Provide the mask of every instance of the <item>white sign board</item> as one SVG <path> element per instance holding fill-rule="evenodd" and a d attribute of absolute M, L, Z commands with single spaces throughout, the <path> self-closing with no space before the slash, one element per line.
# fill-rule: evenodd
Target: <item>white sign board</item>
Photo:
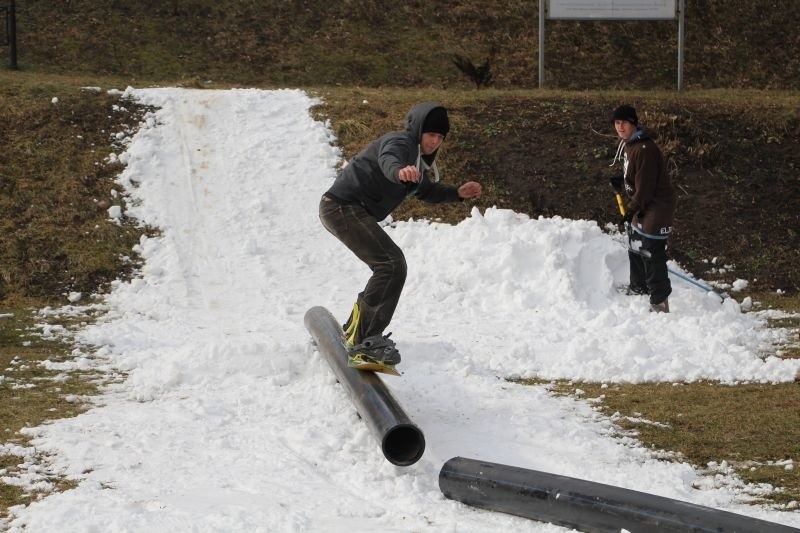
<path fill-rule="evenodd" d="M 638 19 L 657 20 L 672 20 L 676 18 L 676 0 L 548 0 L 547 18 L 551 19 L 596 20 L 611 20 L 615 19 L 622 20 Z"/>

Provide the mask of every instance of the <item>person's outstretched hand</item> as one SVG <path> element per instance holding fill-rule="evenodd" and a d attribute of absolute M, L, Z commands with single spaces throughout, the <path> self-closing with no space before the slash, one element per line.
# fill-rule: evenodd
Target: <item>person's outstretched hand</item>
<path fill-rule="evenodd" d="M 458 194 L 460 198 L 465 199 L 479 198 L 482 192 L 482 186 L 477 182 L 471 181 L 465 183 L 458 188 Z"/>
<path fill-rule="evenodd" d="M 421 177 L 420 171 L 414 165 L 410 165 L 400 169 L 398 177 L 401 182 L 419 182 Z"/>

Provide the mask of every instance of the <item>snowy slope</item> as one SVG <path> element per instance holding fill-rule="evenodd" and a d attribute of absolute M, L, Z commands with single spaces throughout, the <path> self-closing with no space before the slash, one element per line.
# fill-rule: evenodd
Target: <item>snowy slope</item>
<path fill-rule="evenodd" d="M 138 250 L 146 261 L 140 279 L 116 285 L 106 300 L 107 318 L 79 333 L 85 357 L 99 367 L 128 374 L 87 413 L 31 430 L 36 448 L 53 454 L 54 467 L 81 481 L 77 489 L 51 495 L 14 513 L 11 531 L 335 531 L 563 531 L 559 527 L 473 509 L 443 498 L 436 483 L 440 466 L 454 455 L 488 460 L 606 483 L 800 526 L 800 513 L 783 513 L 740 505 L 741 486 L 706 482 L 687 465 L 659 461 L 632 441 L 610 438 L 611 424 L 593 411 L 590 403 L 549 396 L 544 388 L 510 384 L 505 377 L 575 378 L 599 381 L 792 380 L 800 362 L 758 357 L 779 334 L 764 327 L 764 318 L 676 281 L 669 315 L 649 314 L 646 298 L 622 296 L 612 288 L 626 279 L 627 261 L 623 243 L 602 232 L 594 222 L 530 218 L 505 210 L 465 211 L 466 219 L 456 227 L 411 220 L 386 229 L 406 253 L 409 269 L 407 286 L 391 328 L 403 356 L 402 378 L 385 378 L 394 396 L 426 434 L 426 453 L 418 463 L 405 469 L 388 463 L 302 326 L 306 309 L 322 304 L 343 320 L 370 272 L 321 227 L 317 215 L 318 200 L 333 180 L 340 156 L 329 128 L 308 115 L 314 100 L 301 91 L 128 89 L 125 95 L 159 108 L 132 140 L 123 158 L 128 165 L 119 179 L 129 192 L 127 216 L 162 229 L 161 237 L 141 240 Z"/>

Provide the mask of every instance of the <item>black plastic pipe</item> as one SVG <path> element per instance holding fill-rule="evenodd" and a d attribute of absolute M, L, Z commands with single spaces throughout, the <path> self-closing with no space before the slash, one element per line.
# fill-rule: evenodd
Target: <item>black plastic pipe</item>
<path fill-rule="evenodd" d="M 418 461 L 424 453 L 425 442 L 423 433 L 406 415 L 379 376 L 372 372 L 361 371 L 348 367 L 346 351 L 342 343 L 342 328 L 327 309 L 318 306 L 310 309 L 306 312 L 304 320 L 305 325 L 315 341 L 318 348 L 334 372 L 338 380 L 345 388 L 358 413 L 380 445 L 385 458 L 392 463 L 399 466 L 409 466 Z"/>
<path fill-rule="evenodd" d="M 439 476 L 439 486 L 445 497 L 476 507 L 555 524 L 591 533 L 628 531 L 633 532 L 678 532 L 797 533 L 799 529 L 676 500 L 609 485 L 527 469 L 459 457 L 455 457 L 444 463 Z"/>

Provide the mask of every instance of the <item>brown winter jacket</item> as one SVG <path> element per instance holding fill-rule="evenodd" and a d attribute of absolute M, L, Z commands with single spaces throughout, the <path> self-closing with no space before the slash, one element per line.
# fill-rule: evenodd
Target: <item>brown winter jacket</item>
<path fill-rule="evenodd" d="M 626 207 L 627 211 L 633 213 L 632 226 L 645 234 L 666 238 L 672 231 L 676 203 L 674 189 L 670 181 L 664 158 L 659 148 L 645 130 L 639 129 L 625 142 L 624 183 L 629 199 Z"/>

